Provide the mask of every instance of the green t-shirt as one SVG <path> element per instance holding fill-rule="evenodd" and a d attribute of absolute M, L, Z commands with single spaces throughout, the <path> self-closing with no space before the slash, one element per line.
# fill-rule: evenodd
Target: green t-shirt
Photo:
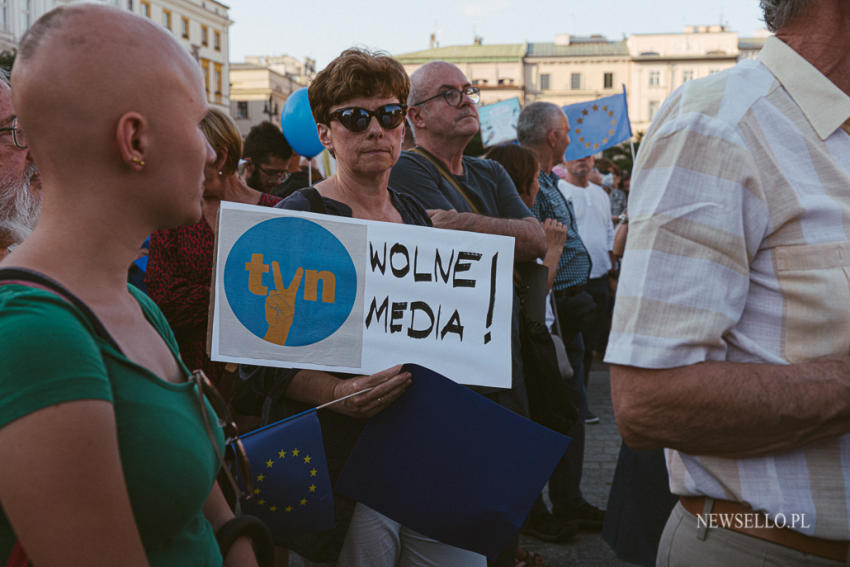
<path fill-rule="evenodd" d="M 21 417 L 50 405 L 72 400 L 95 399 L 111 401 L 114 406 L 121 462 L 136 523 L 151 566 L 221 566 L 222 560 L 212 528 L 202 513 L 202 507 L 212 487 L 219 465 L 201 416 L 196 387 L 190 382 L 172 384 L 126 358 L 98 336 L 80 311 L 53 293 L 17 284 L 0 285 L 0 428 Z M 164 316 L 150 299 L 130 286 L 146 317 L 164 339 L 174 354 L 178 355 L 177 344 Z M 5 564 L 17 539 L 0 507 L 0 563 Z M 223 449 L 224 439 L 215 419 L 211 419 L 218 442 Z"/>

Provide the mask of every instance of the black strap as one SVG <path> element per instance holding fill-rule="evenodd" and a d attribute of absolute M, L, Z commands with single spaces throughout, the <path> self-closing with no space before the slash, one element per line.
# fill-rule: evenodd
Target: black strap
<path fill-rule="evenodd" d="M 438 158 L 420 146 L 417 146 L 408 151 L 421 156 L 434 166 L 440 175 L 453 186 L 460 195 L 467 203 L 474 213 L 481 214 L 481 208 L 476 203 L 477 197 L 468 192 L 462 184 L 458 183 L 452 174 L 447 171 L 445 167 Z"/>
<path fill-rule="evenodd" d="M 52 292 L 73 305 L 84 315 L 99 337 L 105 340 L 118 352 L 123 354 L 120 347 L 91 309 L 80 299 L 59 283 L 45 275 L 35 271 L 23 268 L 0 268 L 0 284 L 4 283 L 11 284 L 16 283 Z"/>
<path fill-rule="evenodd" d="M 228 551 L 235 541 L 241 537 L 247 537 L 251 539 L 258 565 L 262 567 L 273 567 L 275 550 L 272 536 L 267 526 L 258 517 L 247 515 L 241 515 L 230 520 L 221 526 L 215 533 L 222 556 L 226 556 Z"/>
<path fill-rule="evenodd" d="M 326 214 L 326 209 L 323 198 L 313 186 L 298 189 L 298 192 L 308 199 L 311 208 L 311 212 Z"/>

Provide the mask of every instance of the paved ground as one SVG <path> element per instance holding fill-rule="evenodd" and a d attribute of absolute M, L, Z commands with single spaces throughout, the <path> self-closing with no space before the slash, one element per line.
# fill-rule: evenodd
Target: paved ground
<path fill-rule="evenodd" d="M 600 364 L 594 366 L 590 376 L 588 395 L 590 409 L 600 418 L 600 423 L 586 426 L 585 456 L 582 489 L 585 499 L 597 507 L 605 509 L 617 459 L 621 440 L 614 420 L 610 397 L 609 376 L 607 366 Z M 585 567 L 622 567 L 630 564 L 617 560 L 614 554 L 598 533 L 580 532 L 574 541 L 568 544 L 558 544 L 544 543 L 532 538 L 521 536 L 520 546 L 540 554 L 545 558 L 550 567 L 576 566 Z"/>

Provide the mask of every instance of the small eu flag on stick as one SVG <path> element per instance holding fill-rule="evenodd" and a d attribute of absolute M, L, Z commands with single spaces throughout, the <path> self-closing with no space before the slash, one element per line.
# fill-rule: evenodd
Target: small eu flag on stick
<path fill-rule="evenodd" d="M 254 483 L 253 497 L 242 505 L 245 512 L 256 516 L 263 520 L 271 531 L 276 541 L 287 535 L 320 531 L 332 528 L 334 524 L 332 489 L 328 473 L 321 432 L 316 410 L 313 409 L 253 431 L 241 437 L 242 442 L 249 460 Z"/>

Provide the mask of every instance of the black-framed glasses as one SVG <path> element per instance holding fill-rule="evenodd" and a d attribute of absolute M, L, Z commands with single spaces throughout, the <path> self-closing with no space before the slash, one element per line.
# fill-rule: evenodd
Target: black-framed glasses
<path fill-rule="evenodd" d="M 257 164 L 256 167 L 260 172 L 266 176 L 271 178 L 280 179 L 284 177 L 288 174 L 288 171 L 284 169 L 271 169 L 265 168 Z"/>
<path fill-rule="evenodd" d="M 28 146 L 26 140 L 23 130 L 18 126 L 17 117 L 13 118 L 12 126 L 8 127 L 0 127 L 0 132 L 11 132 L 14 145 L 19 149 L 27 149 Z"/>
<path fill-rule="evenodd" d="M 201 369 L 193 371 L 190 379 L 196 386 L 201 413 L 204 425 L 222 469 L 235 495 L 239 495 L 248 500 L 253 496 L 253 479 L 247 454 L 239 437 L 237 428 L 224 399 Z M 226 441 L 225 455 L 221 453 L 212 429 L 210 417 L 206 406 L 205 399 L 209 401 L 215 411 L 218 423 L 224 432 Z M 227 461 L 234 462 L 240 477 L 244 483 L 246 490 L 241 491 Z"/>
<path fill-rule="evenodd" d="M 373 111 L 360 107 L 349 107 L 336 110 L 330 114 L 330 118 L 338 120 L 345 128 L 353 132 L 361 132 L 367 129 L 373 116 L 377 119 L 378 123 L 383 129 L 388 130 L 396 128 L 403 122 L 406 114 L 406 105 L 398 103 L 394 103 L 381 106 Z"/>
<path fill-rule="evenodd" d="M 455 107 L 459 107 L 462 103 L 464 94 L 475 104 L 478 104 L 480 100 L 480 89 L 473 86 L 468 86 L 461 90 L 454 88 L 444 90 L 430 97 L 415 103 L 411 106 L 417 106 L 425 103 L 442 96 L 448 105 Z"/>

